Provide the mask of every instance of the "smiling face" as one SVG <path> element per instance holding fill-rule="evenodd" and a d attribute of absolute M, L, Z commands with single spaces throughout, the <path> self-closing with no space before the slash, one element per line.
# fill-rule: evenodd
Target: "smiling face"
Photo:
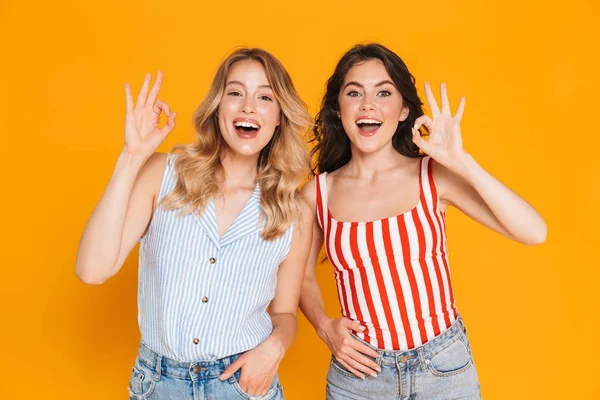
<path fill-rule="evenodd" d="M 262 64 L 254 60 L 243 60 L 233 64 L 227 76 L 224 92 L 218 108 L 218 118 L 220 130 L 229 150 L 240 155 L 250 156 L 257 155 L 268 144 L 280 122 L 280 107 L 275 97 Z"/>
<path fill-rule="evenodd" d="M 355 149 L 367 153 L 376 151 L 387 146 L 392 146 L 392 138 L 400 121 L 404 121 L 408 116 L 408 108 L 403 102 L 402 96 L 394 84 L 382 62 L 378 58 L 358 63 L 351 67 L 345 77 L 338 99 L 340 117 L 345 131 Z"/>

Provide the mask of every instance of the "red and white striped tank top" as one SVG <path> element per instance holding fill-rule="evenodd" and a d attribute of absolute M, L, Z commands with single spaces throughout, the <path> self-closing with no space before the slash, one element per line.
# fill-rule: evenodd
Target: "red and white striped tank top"
<path fill-rule="evenodd" d="M 355 321 L 367 328 L 362 332 L 352 332 L 362 339 L 378 348 L 388 350 L 406 350 L 420 346 L 448 329 L 457 317 L 448 264 L 445 228 L 445 214 L 439 210 L 439 201 L 432 174 L 430 157 L 422 157 L 420 169 L 420 194 L 417 206 L 404 214 L 369 222 L 346 222 L 336 221 L 329 210 L 327 199 L 327 173 L 318 174 L 316 181 L 318 221 L 324 233 L 325 247 L 329 260 L 333 264 L 338 294 L 343 316 Z"/>

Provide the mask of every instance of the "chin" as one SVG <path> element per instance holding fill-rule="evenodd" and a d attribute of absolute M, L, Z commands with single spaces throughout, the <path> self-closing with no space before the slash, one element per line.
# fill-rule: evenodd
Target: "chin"
<path fill-rule="evenodd" d="M 230 146 L 231 151 L 235 154 L 248 157 L 256 156 L 260 153 L 261 149 L 252 148 L 236 146 Z"/>
<path fill-rule="evenodd" d="M 360 136 L 354 138 L 356 139 L 351 141 L 354 147 L 358 150 L 364 153 L 369 153 L 374 152 L 380 149 L 385 146 L 385 143 L 382 143 L 378 140 L 373 140 L 373 138 L 366 139 Z"/>

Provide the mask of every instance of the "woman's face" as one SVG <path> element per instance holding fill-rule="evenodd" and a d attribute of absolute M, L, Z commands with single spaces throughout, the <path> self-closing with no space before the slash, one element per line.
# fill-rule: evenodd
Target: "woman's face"
<path fill-rule="evenodd" d="M 408 116 L 408 107 L 404 104 L 402 96 L 394 84 L 382 62 L 376 58 L 356 64 L 346 74 L 338 100 L 342 125 L 354 148 L 359 151 L 367 153 L 373 152 L 389 145 L 400 121 L 404 121 Z"/>
<path fill-rule="evenodd" d="M 263 67 L 259 62 L 252 60 L 243 60 L 233 64 L 229 71 L 226 81 L 225 91 L 218 107 L 218 120 L 221 133 L 230 150 L 240 155 L 250 156 L 257 155 L 269 142 L 273 136 L 276 128 L 280 123 L 280 107 L 275 98 Z"/>

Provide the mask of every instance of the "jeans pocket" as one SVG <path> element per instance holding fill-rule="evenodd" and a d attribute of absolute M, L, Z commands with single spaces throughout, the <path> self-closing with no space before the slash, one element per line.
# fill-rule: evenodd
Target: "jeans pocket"
<path fill-rule="evenodd" d="M 232 385 L 236 391 L 243 399 L 248 400 L 268 400 L 277 398 L 277 394 L 281 392 L 281 387 L 279 382 L 278 375 L 276 375 L 267 393 L 261 396 L 257 396 L 251 395 L 245 392 L 239 384 L 240 370 L 238 370 L 229 380 Z"/>
<path fill-rule="evenodd" d="M 154 372 L 137 359 L 133 368 L 129 386 L 129 394 L 131 399 L 138 400 L 146 400 L 151 396 L 155 389 L 157 381 L 154 378 Z"/>
<path fill-rule="evenodd" d="M 356 379 L 361 379 L 348 370 L 332 355 L 330 363 L 330 369 L 332 369 L 337 372 L 347 377 L 353 378 Z"/>
<path fill-rule="evenodd" d="M 472 368 L 473 362 L 470 351 L 461 339 L 457 339 L 432 357 L 425 360 L 429 370 L 434 375 L 444 377 L 458 375 Z"/>

